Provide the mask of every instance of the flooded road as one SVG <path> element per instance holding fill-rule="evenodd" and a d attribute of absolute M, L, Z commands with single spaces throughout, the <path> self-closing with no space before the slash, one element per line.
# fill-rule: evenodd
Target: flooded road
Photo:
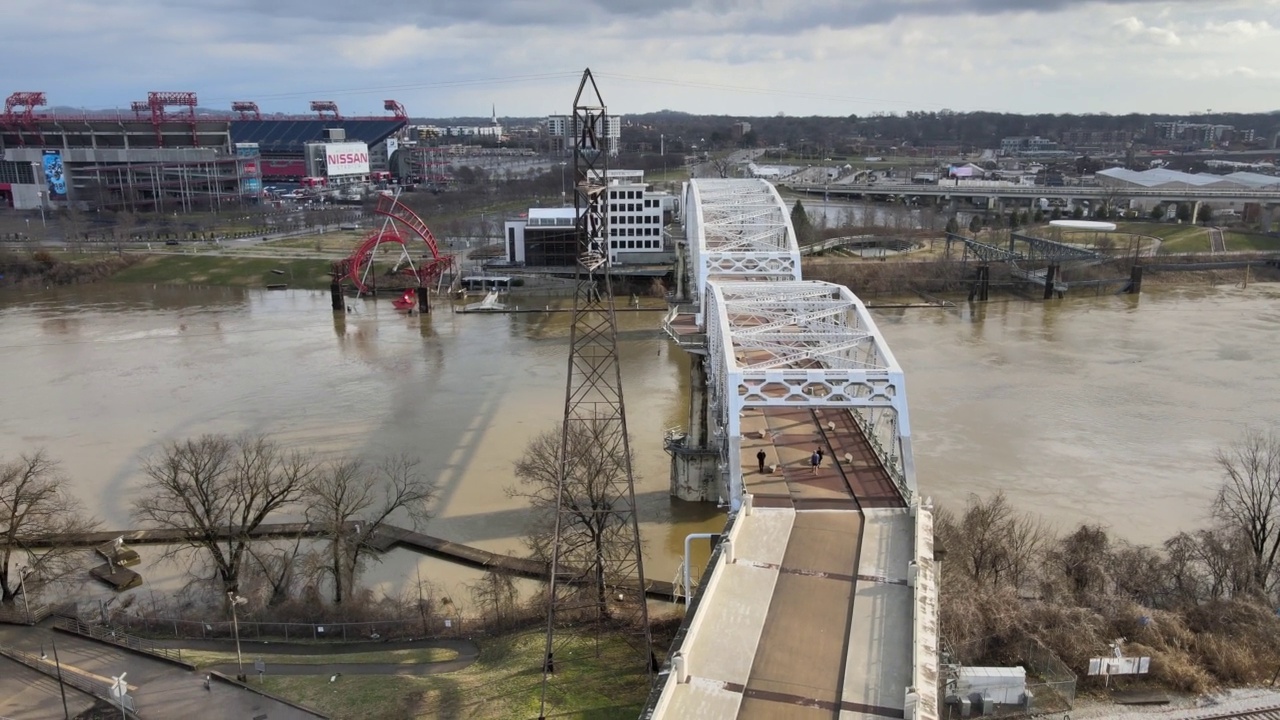
<path fill-rule="evenodd" d="M 108 527 L 126 527 L 139 460 L 164 442 L 210 432 L 268 432 L 291 446 L 377 458 L 402 453 L 418 456 L 441 488 L 437 514 L 426 532 L 498 552 L 523 552 L 524 505 L 504 492 L 513 482 L 512 465 L 531 436 L 557 426 L 563 407 L 568 314 L 454 315 L 443 307 L 433 315 L 404 317 L 387 302 L 364 302 L 356 313 L 334 317 L 325 292 L 94 285 L 32 292 L 0 291 L 0 360 L 7 372 L 0 426 L 0 457 L 44 447 L 62 461 L 75 490 Z M 1061 523 L 1102 522 L 1133 541 L 1152 542 L 1201 523 L 1218 478 L 1212 452 L 1250 423 L 1268 422 L 1280 412 L 1280 287 L 1255 285 L 1246 290 L 1204 288 L 1131 297 L 1075 298 L 1053 303 L 996 302 L 973 308 L 877 310 L 883 330 L 906 373 L 918 473 L 923 491 L 955 506 L 969 493 L 1004 489 L 1017 504 Z M 620 311 L 620 341 L 648 576 L 672 580 L 686 533 L 718 530 L 723 521 L 714 508 L 670 500 L 662 430 L 685 423 L 686 359 L 658 330 L 661 313 Z M 391 593 L 414 581 L 415 557 L 397 550 L 366 577 Z M 417 570 L 455 598 L 476 573 L 425 559 Z M 149 580 L 176 577 L 177 572 L 144 570 Z"/>

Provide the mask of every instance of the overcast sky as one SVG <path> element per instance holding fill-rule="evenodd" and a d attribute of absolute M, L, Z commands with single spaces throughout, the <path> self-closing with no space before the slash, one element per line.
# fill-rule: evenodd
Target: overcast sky
<path fill-rule="evenodd" d="M 1280 109 L 1280 0 L 372 0 L 3 0 L 0 4 L 6 61 L 0 91 L 44 90 L 53 106 L 124 107 L 150 90 L 194 90 L 205 107 L 227 107 L 232 100 L 256 100 L 264 111 L 305 112 L 309 99 L 335 99 L 345 114 L 382 114 L 383 98 L 399 99 L 413 116 L 487 116 L 493 104 L 501 117 L 568 113 L 582 68 L 592 68 L 611 114 L 668 110 L 733 115 L 842 115 L 889 111 L 954 109 L 1020 112 L 1140 112 L 1267 111 Z"/>

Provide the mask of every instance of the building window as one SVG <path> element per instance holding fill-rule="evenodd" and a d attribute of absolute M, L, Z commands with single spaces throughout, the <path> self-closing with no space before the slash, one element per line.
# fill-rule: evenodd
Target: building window
<path fill-rule="evenodd" d="M 610 230 L 610 236 L 617 236 L 617 228 L 615 227 L 611 227 Z"/>

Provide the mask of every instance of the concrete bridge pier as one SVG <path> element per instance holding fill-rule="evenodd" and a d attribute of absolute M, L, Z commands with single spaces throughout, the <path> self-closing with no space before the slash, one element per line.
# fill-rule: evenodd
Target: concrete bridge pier
<path fill-rule="evenodd" d="M 671 458 L 670 483 L 670 495 L 686 501 L 715 502 L 721 495 L 719 476 L 720 453 L 718 448 L 708 447 L 708 410 L 706 356 L 698 354 L 690 354 L 690 377 L 689 426 L 688 432 L 682 436 L 667 436 L 664 445 Z"/>
<path fill-rule="evenodd" d="M 1261 232 L 1268 233 L 1272 232 L 1272 227 L 1274 220 L 1274 216 L 1275 204 L 1263 204 L 1261 208 L 1259 219 Z"/>

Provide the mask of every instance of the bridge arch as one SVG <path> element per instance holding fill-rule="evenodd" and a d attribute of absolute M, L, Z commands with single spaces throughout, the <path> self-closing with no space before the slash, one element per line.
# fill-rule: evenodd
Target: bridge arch
<path fill-rule="evenodd" d="M 691 263 L 695 273 L 694 290 L 705 312 L 705 288 L 710 279 L 722 277 L 764 280 L 798 280 L 801 276 L 799 247 L 786 205 L 774 186 L 763 179 L 694 179 L 686 185 L 684 206 L 687 210 L 686 239 L 691 252 Z"/>
<path fill-rule="evenodd" d="M 757 179 L 692 179 L 685 188 L 686 235 L 694 271 L 698 304 L 697 326 L 705 334 L 709 444 L 719 452 L 721 473 L 735 511 L 742 501 L 741 416 L 744 411 L 774 407 L 825 408 L 841 421 L 848 420 L 859 427 L 906 500 L 916 492 L 904 374 L 863 302 L 844 286 L 803 279 L 798 245 L 785 202 L 769 182 Z"/>

